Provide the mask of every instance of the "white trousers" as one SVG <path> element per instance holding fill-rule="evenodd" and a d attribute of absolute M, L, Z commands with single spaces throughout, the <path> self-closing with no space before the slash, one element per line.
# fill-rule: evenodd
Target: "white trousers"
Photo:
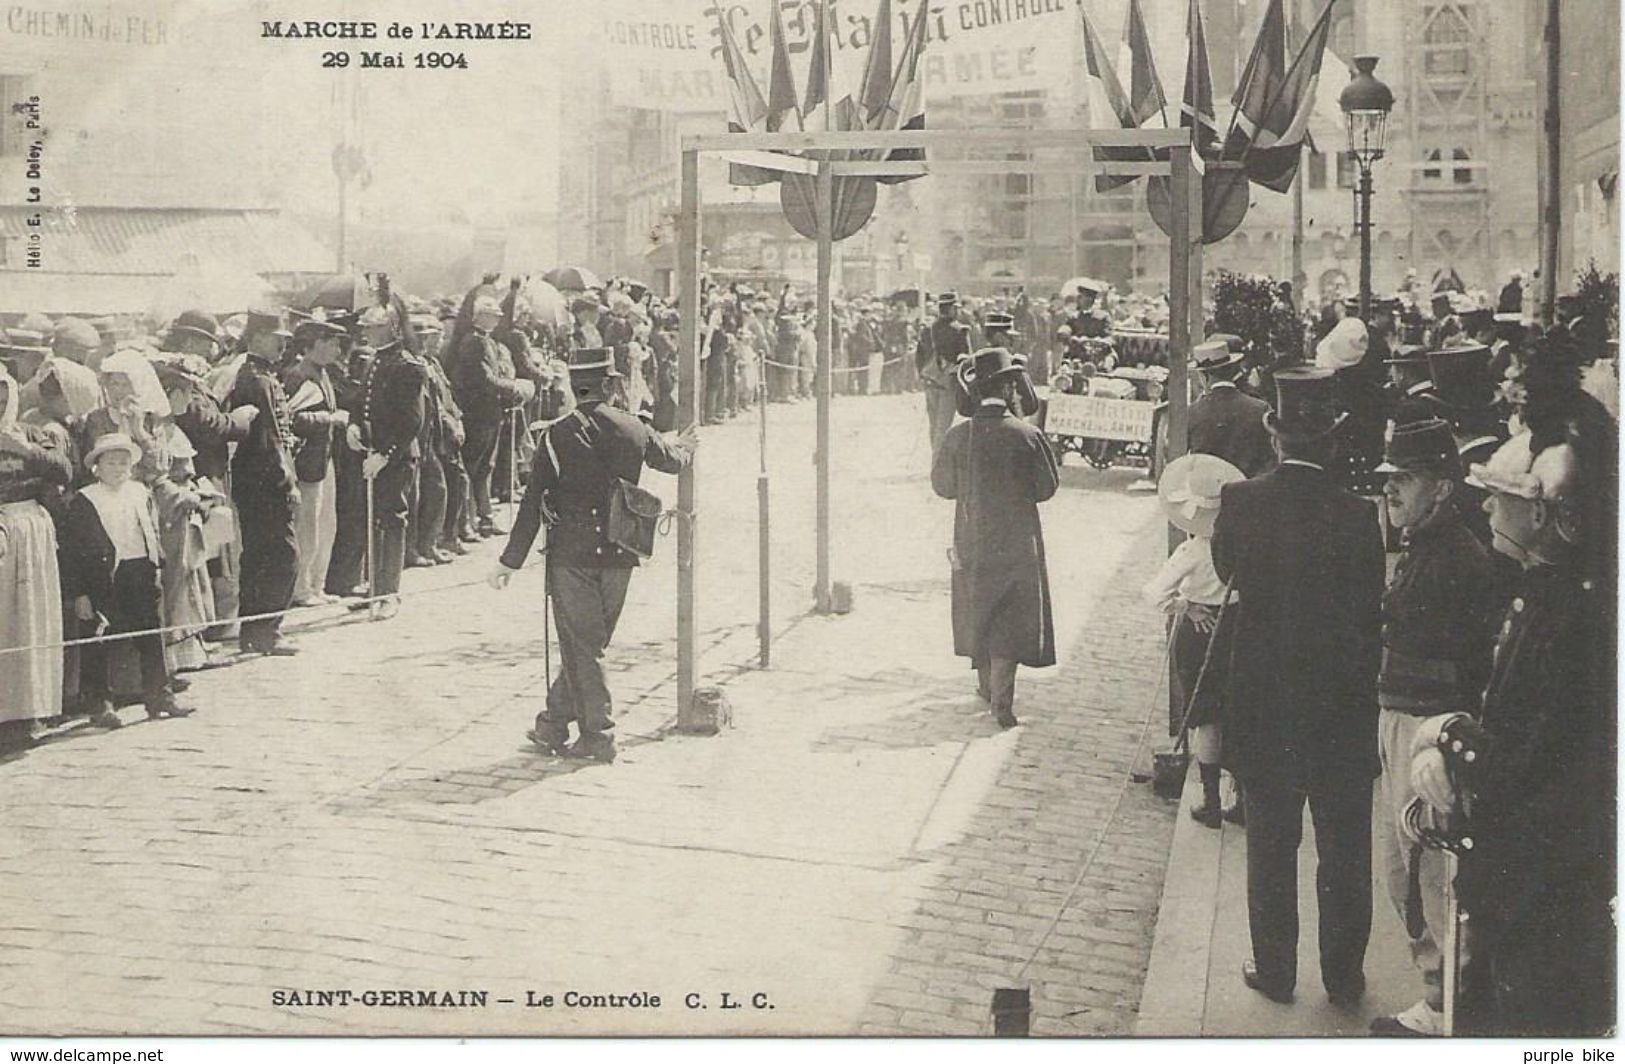
<path fill-rule="evenodd" d="M 1418 727 L 1426 718 L 1382 709 L 1379 718 L 1379 742 L 1382 772 L 1378 793 L 1376 831 L 1385 885 L 1401 924 L 1405 925 L 1413 848 L 1403 831 L 1403 818 L 1406 807 L 1416 795 L 1410 771 L 1414 741 Z M 1447 920 L 1445 902 L 1446 855 L 1436 850 L 1422 848 L 1417 854 L 1422 923 L 1419 936 L 1406 927 L 1413 963 L 1423 973 L 1428 1002 L 1438 1009 L 1442 1001 L 1439 980 Z"/>
<path fill-rule="evenodd" d="M 298 554 L 294 595 L 296 601 L 315 597 L 323 592 L 336 530 L 336 494 L 334 465 L 329 461 L 324 480 L 313 483 L 300 482 L 298 486 L 300 497 L 296 527 Z"/>

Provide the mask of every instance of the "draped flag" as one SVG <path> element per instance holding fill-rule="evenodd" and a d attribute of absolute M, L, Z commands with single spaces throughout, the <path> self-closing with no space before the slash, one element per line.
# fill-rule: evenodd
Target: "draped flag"
<path fill-rule="evenodd" d="M 831 72 L 831 53 L 829 45 L 830 27 L 827 20 L 830 0 L 816 0 L 815 32 L 809 69 L 807 86 L 802 107 L 802 116 L 811 116 L 818 105 L 832 103 Z"/>
<path fill-rule="evenodd" d="M 926 122 L 920 63 L 925 47 L 930 0 L 922 0 L 918 10 L 908 25 L 908 36 L 890 85 L 885 104 L 880 113 L 869 120 L 869 129 L 924 130 Z M 924 148 L 893 149 L 885 158 L 895 161 L 924 161 Z M 879 177 L 880 183 L 895 184 L 914 179 L 910 176 Z"/>
<path fill-rule="evenodd" d="M 1197 154 L 1204 159 L 1212 159 L 1219 141 L 1219 130 L 1217 124 L 1209 57 L 1205 39 L 1205 31 L 1198 0 L 1190 0 L 1187 22 L 1188 54 L 1184 93 L 1181 108 L 1180 126 L 1193 129 L 1193 142 Z"/>
<path fill-rule="evenodd" d="M 859 95 L 862 114 L 867 128 L 879 128 L 876 124 L 879 117 L 885 113 L 890 94 L 893 65 L 892 56 L 892 0 L 881 0 L 873 23 L 874 31 L 867 55 Z"/>
<path fill-rule="evenodd" d="M 1140 122 L 1136 115 L 1134 106 L 1111 63 L 1105 47 L 1081 3 L 1078 9 L 1083 22 L 1086 70 L 1099 84 L 1106 106 L 1123 129 L 1139 129 Z M 1097 162 L 1124 161 L 1148 161 L 1154 158 L 1150 149 L 1095 147 L 1092 154 Z M 1108 192 L 1133 182 L 1135 177 L 1103 174 L 1097 174 L 1094 181 L 1097 192 Z M 1092 123 L 1100 124 L 1098 119 L 1092 118 Z"/>
<path fill-rule="evenodd" d="M 717 10 L 722 56 L 730 100 L 729 131 L 738 133 L 761 131 L 767 114 L 767 104 L 745 61 L 743 53 L 718 5 Z M 740 186 L 757 186 L 773 183 L 780 176 L 775 172 L 747 165 L 729 164 L 729 183 Z"/>
<path fill-rule="evenodd" d="M 1325 48 L 1329 35 L 1332 3 L 1328 2 L 1307 37 L 1283 80 L 1281 87 L 1261 114 L 1242 157 L 1250 181 L 1277 192 L 1288 192 L 1297 173 L 1315 101 Z"/>
<path fill-rule="evenodd" d="M 1148 32 L 1139 0 L 1130 0 L 1126 33 L 1131 57 L 1130 108 L 1135 128 L 1140 127 L 1153 116 L 1166 113 L 1166 101 L 1162 85 L 1156 71 Z"/>
<path fill-rule="evenodd" d="M 1238 159 L 1248 150 L 1262 124 L 1272 102 L 1279 93 L 1286 77 L 1286 27 L 1282 0 L 1270 0 L 1262 25 L 1232 100 L 1236 109 L 1222 153 L 1224 159 Z"/>
<path fill-rule="evenodd" d="M 782 16 L 782 7 L 779 0 L 772 0 L 770 7 L 770 38 L 771 58 L 766 120 L 767 132 L 786 131 L 786 126 L 793 120 L 798 130 L 802 127 Z"/>

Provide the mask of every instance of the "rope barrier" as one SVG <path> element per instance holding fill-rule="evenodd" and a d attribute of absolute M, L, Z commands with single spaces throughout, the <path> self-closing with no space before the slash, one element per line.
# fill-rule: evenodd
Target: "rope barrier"
<path fill-rule="evenodd" d="M 0 656 L 21 653 L 115 642 L 156 635 L 164 635 L 179 632 L 194 634 L 208 627 L 193 624 L 175 625 L 39 644 L 0 648 Z M 371 608 L 377 604 L 482 585 L 486 580 L 478 579 L 437 587 L 350 599 L 345 601 L 346 608 L 358 612 L 363 608 Z M 292 606 L 282 610 L 217 619 L 215 624 L 233 624 L 286 617 L 313 610 L 325 609 L 338 603 L 316 605 Z"/>
<path fill-rule="evenodd" d="M 767 365 L 783 369 L 800 371 L 804 369 L 811 373 L 815 367 L 803 367 L 798 364 L 789 364 L 765 358 L 760 360 Z M 866 364 L 858 366 L 833 367 L 831 373 L 845 373 L 868 372 L 872 369 Z M 905 358 L 901 357 L 886 360 L 881 363 L 882 366 L 898 364 L 903 362 Z"/>

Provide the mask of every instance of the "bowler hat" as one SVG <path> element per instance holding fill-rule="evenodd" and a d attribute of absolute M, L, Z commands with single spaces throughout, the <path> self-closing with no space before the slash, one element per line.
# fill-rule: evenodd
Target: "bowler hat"
<path fill-rule="evenodd" d="M 1263 422 L 1269 433 L 1283 438 L 1311 440 L 1326 436 L 1338 427 L 1349 415 L 1337 411 L 1337 388 L 1334 371 L 1323 367 L 1307 366 L 1276 372 L 1274 378 L 1277 390 L 1276 408 L 1264 413 Z"/>
<path fill-rule="evenodd" d="M 1434 384 L 1433 400 L 1445 407 L 1460 410 L 1476 410 L 1493 406 L 1495 399 L 1495 385 L 1490 368 L 1492 354 L 1486 346 L 1474 343 L 1450 347 L 1428 353 L 1427 357 Z"/>
<path fill-rule="evenodd" d="M 1025 364 L 1004 347 L 988 347 L 976 351 L 972 357 L 969 379 L 974 386 L 983 387 L 1001 378 L 1025 371 Z"/>
<path fill-rule="evenodd" d="M 601 377 L 616 378 L 621 376 L 615 365 L 612 349 L 607 347 L 579 348 L 572 352 L 569 369 L 572 381 L 593 379 Z"/>
<path fill-rule="evenodd" d="M 936 298 L 936 304 L 939 309 L 958 306 L 960 302 L 960 296 L 955 292 L 951 291 L 947 291 L 939 294 Z"/>
<path fill-rule="evenodd" d="M 172 338 L 178 333 L 189 333 L 202 336 L 217 344 L 222 342 L 218 321 L 215 317 L 202 310 L 191 309 L 181 312 L 171 323 L 169 329 Z"/>
<path fill-rule="evenodd" d="M 63 353 L 60 349 L 66 346 L 93 352 L 101 346 L 101 337 L 94 326 L 80 318 L 68 317 L 58 321 L 53 330 L 53 347 L 57 349 L 57 353 Z"/>
<path fill-rule="evenodd" d="M 1460 475 L 1460 459 L 1456 442 L 1448 422 L 1438 418 L 1430 418 L 1395 427 L 1386 444 L 1383 461 L 1374 470 L 1380 473 L 1428 470 Z"/>

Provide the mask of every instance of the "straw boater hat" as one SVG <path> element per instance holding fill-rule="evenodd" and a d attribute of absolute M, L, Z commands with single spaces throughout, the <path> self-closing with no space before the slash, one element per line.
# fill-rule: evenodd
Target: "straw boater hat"
<path fill-rule="evenodd" d="M 617 378 L 621 376 L 615 365 L 612 351 L 609 347 L 579 348 L 572 353 L 569 368 L 572 384 L 588 383 L 601 378 Z"/>
<path fill-rule="evenodd" d="M 1192 347 L 1192 362 L 1197 371 L 1214 371 L 1234 365 L 1245 357 L 1242 352 L 1233 349 L 1227 341 L 1220 337 L 1213 337 Z"/>
<path fill-rule="evenodd" d="M 139 462 L 142 456 L 142 450 L 127 433 L 109 433 L 98 438 L 84 460 L 84 464 L 87 469 L 93 469 L 100 456 L 113 450 L 122 450 L 129 454 L 132 462 Z"/>
<path fill-rule="evenodd" d="M 1213 455 L 1193 453 L 1181 457 L 1168 464 L 1158 482 L 1158 500 L 1168 522 L 1190 535 L 1210 536 L 1220 503 L 1220 495 L 1224 485 L 1246 479 L 1242 471 L 1228 461 Z"/>

